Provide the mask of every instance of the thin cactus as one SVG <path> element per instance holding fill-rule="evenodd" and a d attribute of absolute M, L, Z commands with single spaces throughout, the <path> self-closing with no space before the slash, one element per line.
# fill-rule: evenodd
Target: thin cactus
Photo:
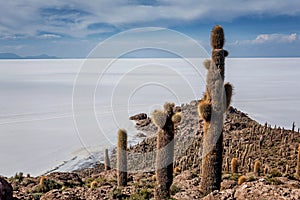
<path fill-rule="evenodd" d="M 234 173 L 238 173 L 238 162 L 237 158 L 232 158 L 231 163 L 231 172 Z"/>
<path fill-rule="evenodd" d="M 229 172 L 230 170 L 230 158 L 228 156 L 226 159 L 226 171 Z"/>
<path fill-rule="evenodd" d="M 256 161 L 254 165 L 254 173 L 258 176 L 260 176 L 261 168 L 261 162 L 260 161 Z"/>
<path fill-rule="evenodd" d="M 118 132 L 118 137 L 117 156 L 117 162 L 118 180 L 118 186 L 126 186 L 127 184 L 127 134 L 126 130 L 122 129 L 121 128 Z"/>
<path fill-rule="evenodd" d="M 247 167 L 248 168 L 248 172 L 251 172 L 251 168 L 252 170 L 251 166 L 251 162 L 252 161 L 248 162 Z"/>
<path fill-rule="evenodd" d="M 296 127 L 295 122 L 293 122 L 292 127 L 292 133 L 294 133 L 295 129 L 295 125 Z"/>
<path fill-rule="evenodd" d="M 110 161 L 108 153 L 108 149 L 106 148 L 104 151 L 104 163 L 105 171 L 110 170 Z"/>
<path fill-rule="evenodd" d="M 289 174 L 289 165 L 287 164 L 286 163 L 285 172 L 284 174 L 287 175 Z"/>
<path fill-rule="evenodd" d="M 296 174 L 295 174 L 297 178 L 300 178 L 300 145 L 299 143 L 298 150 L 297 159 L 296 170 Z"/>
<path fill-rule="evenodd" d="M 270 169 L 269 171 L 269 166 L 266 165 L 264 168 L 264 171 L 263 172 L 265 176 L 269 173 Z"/>

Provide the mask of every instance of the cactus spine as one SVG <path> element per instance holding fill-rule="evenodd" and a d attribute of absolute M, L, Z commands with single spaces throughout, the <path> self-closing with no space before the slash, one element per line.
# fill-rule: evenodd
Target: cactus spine
<path fill-rule="evenodd" d="M 212 60 L 204 63 L 205 66 L 208 70 L 206 91 L 202 99 L 199 101 L 198 108 L 199 117 L 203 119 L 204 123 L 203 148 L 202 159 L 202 174 L 201 189 L 204 195 L 216 190 L 220 189 L 222 170 L 223 137 L 222 128 L 223 130 L 223 114 L 230 105 L 232 93 L 232 86 L 228 83 L 224 84 L 224 78 L 225 74 L 224 72 L 225 66 L 224 62 L 228 52 L 222 48 L 225 41 L 223 28 L 218 25 L 213 28 L 211 35 L 211 45 L 213 49 L 212 54 Z"/>
<path fill-rule="evenodd" d="M 155 200 L 159 200 L 166 199 L 170 198 L 170 188 L 172 184 L 173 180 L 173 170 L 174 148 L 174 137 L 175 123 L 177 124 L 182 118 L 178 115 L 175 116 L 173 109 L 174 109 L 174 103 L 165 103 L 164 107 L 164 111 L 159 110 L 155 110 L 152 114 L 152 119 L 154 124 L 158 127 L 157 136 L 157 141 L 156 164 L 156 185 L 154 193 Z"/>
<path fill-rule="evenodd" d="M 110 170 L 110 161 L 108 153 L 108 149 L 105 149 L 104 154 L 104 164 L 106 172 L 108 170 Z"/>
<path fill-rule="evenodd" d="M 121 128 L 118 132 L 118 137 L 117 156 L 117 162 L 118 186 L 126 186 L 127 184 L 127 134 L 126 130 L 122 129 Z"/>

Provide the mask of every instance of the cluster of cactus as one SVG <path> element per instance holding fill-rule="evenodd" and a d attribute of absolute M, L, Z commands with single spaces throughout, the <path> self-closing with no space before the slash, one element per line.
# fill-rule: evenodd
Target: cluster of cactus
<path fill-rule="evenodd" d="M 208 70 L 206 91 L 202 99 L 199 101 L 198 108 L 199 117 L 204 120 L 204 127 L 202 161 L 202 174 L 201 189 L 204 194 L 208 194 L 214 190 L 219 190 L 220 188 L 222 171 L 223 138 L 223 115 L 230 105 L 232 93 L 232 86 L 227 82 L 224 86 L 225 66 L 225 57 L 228 56 L 228 52 L 222 48 L 225 41 L 223 28 L 218 25 L 213 28 L 211 35 L 212 59 L 203 63 Z"/>
<path fill-rule="evenodd" d="M 121 128 L 118 132 L 118 136 L 117 155 L 117 170 L 118 186 L 126 186 L 127 184 L 127 134 L 126 130 L 122 129 Z"/>
<path fill-rule="evenodd" d="M 212 56 L 211 60 L 205 60 L 204 65 L 208 70 L 206 90 L 202 98 L 198 103 L 198 113 L 203 122 L 203 128 L 204 132 L 203 136 L 202 165 L 201 170 L 202 176 L 200 188 L 203 194 L 207 194 L 215 190 L 219 190 L 221 184 L 223 152 L 223 124 L 224 114 L 230 105 L 232 94 L 232 86 L 228 83 L 224 84 L 225 70 L 225 59 L 228 55 L 227 51 L 223 49 L 225 41 L 223 28 L 218 25 L 213 28 L 211 35 Z M 156 200 L 170 198 L 170 190 L 173 180 L 173 174 L 180 173 L 181 169 L 173 166 L 174 152 L 174 137 L 176 129 L 176 125 L 181 121 L 181 113 L 176 110 L 174 103 L 165 103 L 163 110 L 155 110 L 152 114 L 152 121 L 157 127 L 156 174 L 152 177 L 156 182 L 154 196 Z M 237 174 L 239 167 L 243 168 L 248 167 L 248 172 L 253 171 L 258 177 L 263 172 L 266 176 L 270 171 L 269 167 L 265 165 L 262 156 L 260 155 L 260 161 L 256 160 L 255 162 L 251 161 L 248 155 L 252 150 L 256 151 L 259 147 L 260 154 L 267 137 L 273 137 L 271 126 L 266 123 L 264 127 L 254 124 L 250 131 L 250 138 L 249 143 L 244 146 L 241 140 L 236 140 L 232 139 L 232 144 L 228 141 L 226 153 L 226 159 L 225 170 Z M 118 133 L 117 160 L 118 182 L 118 186 L 127 186 L 127 135 L 126 131 L 121 129 Z M 300 178 L 300 146 L 299 144 L 296 172 L 296 176 Z M 281 140 L 284 144 L 288 143 L 289 136 L 284 133 L 284 128 L 281 129 Z M 105 169 L 110 170 L 109 165 L 108 150 L 106 149 L 104 153 L 105 157 Z M 240 176 L 238 180 L 239 185 L 247 180 L 246 176 Z M 290 167 L 286 164 L 285 171 L 286 175 L 289 171 Z M 295 132 L 295 123 L 292 124 L 292 132 Z M 236 151 L 230 145 L 239 147 Z M 258 133 L 263 133 L 258 139 Z"/>
<path fill-rule="evenodd" d="M 173 170 L 174 148 L 174 143 L 175 127 L 181 120 L 181 114 L 173 112 L 175 107 L 174 103 L 165 103 L 163 111 L 159 110 L 155 110 L 152 114 L 152 118 L 153 122 L 158 128 L 157 133 L 157 141 L 156 164 L 156 185 L 154 195 L 155 199 L 157 200 L 170 198 L 170 188 L 172 184 L 173 180 Z"/>
<path fill-rule="evenodd" d="M 22 182 L 23 178 L 24 180 L 23 172 L 18 172 L 20 173 L 16 173 L 14 177 L 15 180 L 19 182 Z"/>

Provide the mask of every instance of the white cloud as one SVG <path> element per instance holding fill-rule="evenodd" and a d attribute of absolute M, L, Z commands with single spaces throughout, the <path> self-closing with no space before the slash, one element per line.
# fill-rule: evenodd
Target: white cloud
<path fill-rule="evenodd" d="M 88 1 L 74 0 L 65 1 L 55 0 L 50 1 L 28 0 L 26 1 L 7 1 L 0 6 L 0 33 L 7 35 L 14 35 L 21 34 L 31 36 L 36 36 L 39 31 L 54 33 L 61 35 L 70 35 L 74 37 L 84 37 L 92 34 L 101 33 L 101 29 L 91 30 L 87 28 L 90 24 L 97 23 L 104 23 L 111 24 L 121 29 L 130 27 L 145 26 L 151 25 L 168 27 L 174 25 L 190 21 L 221 20 L 227 21 L 241 16 L 258 14 L 267 15 L 296 15 L 300 14 L 300 0 L 281 1 L 267 0 L 234 0 L 230 1 L 218 0 L 213 1 L 209 0 L 164 0 L 156 1 L 154 5 L 138 5 L 137 0 L 132 3 L 122 0 L 92 0 Z M 50 14 L 52 12 L 59 11 L 61 8 L 63 12 Z"/>
<path fill-rule="evenodd" d="M 54 34 L 43 34 L 37 37 L 40 37 L 38 38 L 45 39 L 57 39 L 62 37 L 62 36 Z"/>
<path fill-rule="evenodd" d="M 290 33 L 292 34 L 263 34 L 257 35 L 255 39 L 252 40 L 248 40 L 236 41 L 232 43 L 229 44 L 231 45 L 248 44 L 256 44 L 273 43 L 290 43 L 300 40 L 299 36 L 295 33 Z"/>
<path fill-rule="evenodd" d="M 295 41 L 297 38 L 297 34 L 295 33 L 291 33 L 293 34 L 261 34 L 257 36 L 253 41 L 252 39 L 252 43 L 259 44 L 268 42 L 285 43 L 289 43 Z"/>

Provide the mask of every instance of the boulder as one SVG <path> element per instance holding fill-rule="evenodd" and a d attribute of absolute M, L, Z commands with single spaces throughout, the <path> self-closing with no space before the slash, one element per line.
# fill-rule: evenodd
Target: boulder
<path fill-rule="evenodd" d="M 131 120 L 140 121 L 138 120 L 143 120 L 147 119 L 147 114 L 145 113 L 142 113 L 134 115 L 129 118 Z"/>
<path fill-rule="evenodd" d="M 149 118 L 147 118 L 143 120 L 137 120 L 136 125 L 136 126 L 141 127 L 143 127 L 149 125 L 151 123 L 151 119 Z"/>
<path fill-rule="evenodd" d="M 0 177 L 0 200 L 13 200 L 13 189 L 12 187 L 4 178 Z"/>

